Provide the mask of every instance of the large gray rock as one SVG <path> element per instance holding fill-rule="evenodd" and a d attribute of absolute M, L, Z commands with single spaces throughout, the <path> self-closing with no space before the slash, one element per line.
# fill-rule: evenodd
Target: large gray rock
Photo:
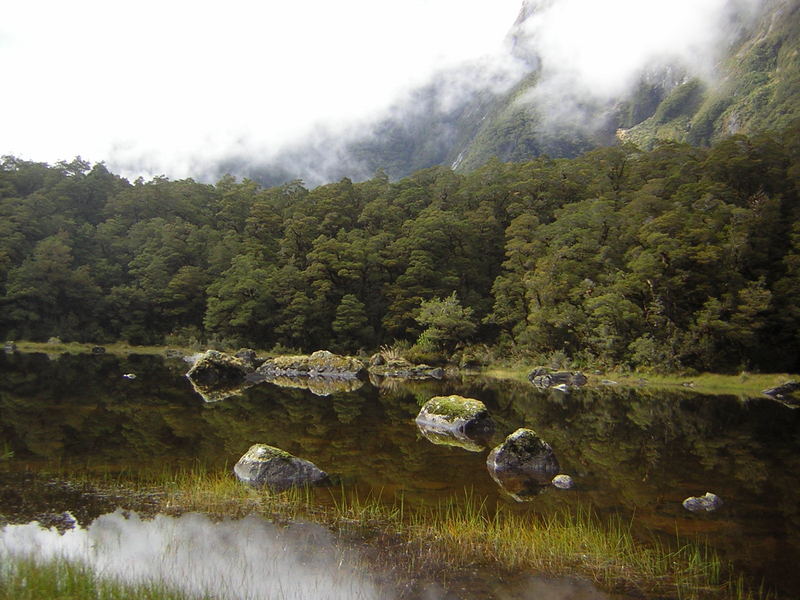
<path fill-rule="evenodd" d="M 309 461 L 294 456 L 278 448 L 264 444 L 255 444 L 241 457 L 234 467 L 234 473 L 239 480 L 257 488 L 266 487 L 275 493 L 294 487 L 324 485 L 329 482 L 327 474 Z"/>
<path fill-rule="evenodd" d="M 433 397 L 424 404 L 415 420 L 418 427 L 423 436 L 434 444 L 457 446 L 470 451 L 481 451 L 486 445 L 494 432 L 494 425 L 485 406 L 481 401 L 456 395 Z"/>
<path fill-rule="evenodd" d="M 256 373 L 268 380 L 277 377 L 321 377 L 346 379 L 358 377 L 364 370 L 365 366 L 362 361 L 354 357 L 337 355 L 325 350 L 319 350 L 310 355 L 282 356 L 268 359 L 256 369 Z"/>
<path fill-rule="evenodd" d="M 520 428 L 508 436 L 505 441 L 490 452 L 486 462 L 489 473 L 498 484 L 517 501 L 525 501 L 540 493 L 551 485 L 552 479 L 560 471 L 560 465 L 550 445 L 539 437 L 534 430 L 524 428 Z"/>

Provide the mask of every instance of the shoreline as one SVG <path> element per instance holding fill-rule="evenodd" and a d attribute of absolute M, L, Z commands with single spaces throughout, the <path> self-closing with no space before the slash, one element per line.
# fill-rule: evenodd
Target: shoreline
<path fill-rule="evenodd" d="M 600 372 L 587 369 L 585 374 L 589 377 L 588 387 L 613 386 L 658 389 L 683 389 L 709 395 L 730 395 L 767 398 L 762 392 L 791 380 L 800 380 L 800 374 L 782 373 L 754 373 L 743 371 L 738 374 L 709 373 L 705 372 L 692 374 L 606 371 Z M 106 344 L 71 342 L 57 343 L 20 341 L 15 343 L 16 351 L 24 353 L 43 353 L 92 354 L 95 347 L 103 347 L 103 354 L 126 357 L 132 355 L 151 355 L 164 356 L 172 350 L 187 357 L 205 350 L 173 345 L 145 346 L 136 346 L 121 342 Z M 524 367 L 492 364 L 484 367 L 464 371 L 464 375 L 488 377 L 494 379 L 528 382 L 528 373 L 538 365 L 532 364 Z M 267 350 L 257 350 L 258 354 L 270 354 Z"/>

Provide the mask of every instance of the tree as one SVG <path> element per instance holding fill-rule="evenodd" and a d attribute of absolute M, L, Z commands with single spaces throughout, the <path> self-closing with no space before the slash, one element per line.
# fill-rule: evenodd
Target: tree
<path fill-rule="evenodd" d="M 347 294 L 341 300 L 336 310 L 335 317 L 332 323 L 332 328 L 337 337 L 337 345 L 345 351 L 353 351 L 365 346 L 369 343 L 374 333 L 368 322 L 365 306 L 355 295 Z"/>
<path fill-rule="evenodd" d="M 419 337 L 418 342 L 419 346 L 430 346 L 448 352 L 452 352 L 458 344 L 467 340 L 476 331 L 476 325 L 472 317 L 473 310 L 468 307 L 462 307 L 456 293 L 454 291 L 450 296 L 443 298 L 436 298 L 422 302 L 416 316 L 417 322 L 426 328 Z"/>

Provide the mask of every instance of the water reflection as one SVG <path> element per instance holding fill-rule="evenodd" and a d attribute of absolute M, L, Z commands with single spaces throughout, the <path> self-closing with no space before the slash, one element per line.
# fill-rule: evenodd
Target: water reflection
<path fill-rule="evenodd" d="M 282 528 L 255 517 L 217 522 L 195 513 L 178 517 L 160 516 L 146 520 L 134 513 L 128 514 L 118 511 L 98 518 L 85 528 L 79 525 L 61 534 L 55 528 L 45 529 L 35 522 L 23 525 L 9 525 L 0 530 L 0 561 L 12 556 L 25 556 L 45 560 L 61 558 L 86 564 L 103 576 L 133 583 L 158 582 L 198 597 L 213 597 L 222 600 L 252 600 L 278 597 L 288 599 L 376 599 L 393 597 L 393 592 L 374 582 L 356 556 L 336 543 L 329 531 L 317 525 L 302 522 Z"/>
<path fill-rule="evenodd" d="M 186 365 L 178 360 L 175 365 L 154 357 L 64 356 L 50 363 L 45 355 L 0 355 L 0 447 L 14 452 L 13 460 L 0 461 L 0 469 L 32 469 L 49 462 L 133 469 L 148 465 L 200 463 L 210 468 L 229 468 L 253 443 L 268 443 L 308 459 L 329 473 L 339 475 L 344 484 L 391 499 L 398 492 L 409 502 L 431 503 L 463 496 L 465 487 L 491 504 L 506 502 L 510 510 L 543 512 L 589 504 L 598 514 L 621 513 L 648 538 L 654 530 L 673 540 L 676 531 L 690 537 L 700 535 L 755 578 L 785 588 L 787 597 L 800 597 L 800 502 L 796 482 L 800 467 L 800 413 L 772 400 L 702 395 L 690 390 L 633 389 L 615 386 L 576 389 L 568 395 L 538 390 L 530 384 L 473 379 L 399 383 L 378 389 L 370 385 L 322 397 L 305 390 L 258 384 L 223 402 L 205 403 L 195 393 L 184 376 Z M 521 426 L 532 428 L 551 444 L 562 469 L 576 480 L 575 492 L 542 494 L 522 506 L 506 500 L 486 469 L 486 450 L 466 453 L 463 448 L 429 443 L 413 422 L 422 404 L 432 397 L 452 394 L 479 399 L 486 405 L 496 426 L 496 443 Z M 713 514 L 692 514 L 682 507 L 683 500 L 710 490 L 722 497 L 726 504 Z M 121 378 L 130 371 L 139 374 L 135 381 Z"/>

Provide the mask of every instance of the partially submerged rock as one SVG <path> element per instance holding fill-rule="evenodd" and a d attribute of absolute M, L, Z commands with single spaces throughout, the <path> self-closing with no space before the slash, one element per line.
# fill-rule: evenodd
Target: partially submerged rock
<path fill-rule="evenodd" d="M 563 489 L 572 489 L 574 486 L 574 481 L 570 475 L 564 474 L 559 474 L 552 478 L 552 483 L 556 488 Z"/>
<path fill-rule="evenodd" d="M 713 512 L 722 506 L 723 502 L 718 495 L 708 492 L 704 496 L 698 497 L 690 497 L 685 499 L 682 504 L 684 508 L 692 512 Z"/>
<path fill-rule="evenodd" d="M 586 385 L 588 381 L 587 377 L 583 373 L 577 372 L 549 372 L 543 368 L 536 368 L 529 374 L 528 379 L 537 387 L 544 389 L 554 387 L 567 386 L 578 387 Z"/>
<path fill-rule="evenodd" d="M 338 355 L 322 349 L 309 355 L 283 356 L 268 359 L 257 368 L 255 372 L 269 380 L 276 377 L 321 377 L 347 379 L 355 379 L 363 372 L 365 367 L 363 362 L 355 357 Z"/>
<path fill-rule="evenodd" d="M 416 379 L 441 379 L 445 374 L 444 369 L 423 364 L 416 365 L 402 358 L 395 358 L 384 360 L 378 364 L 371 364 L 368 370 L 371 375 L 389 378 Z"/>
<path fill-rule="evenodd" d="M 558 461 L 550 445 L 539 437 L 532 429 L 520 428 L 508 436 L 504 442 L 492 450 L 487 458 L 487 468 L 493 479 L 517 501 L 525 501 L 540 493 L 551 485 L 552 479 L 561 470 Z"/>
<path fill-rule="evenodd" d="M 797 403 L 797 398 L 792 397 L 796 392 L 800 391 L 800 383 L 793 380 L 790 380 L 779 386 L 762 391 L 762 393 L 773 398 L 789 402 L 793 404 Z"/>
<path fill-rule="evenodd" d="M 205 386 L 240 384 L 250 371 L 245 363 L 240 359 L 215 350 L 209 350 L 198 357 L 186 375 L 194 383 Z"/>
<path fill-rule="evenodd" d="M 16 352 L 17 348 L 16 342 L 12 341 L 5 341 L 3 347 L 3 351 L 7 353 L 12 353 Z"/>
<path fill-rule="evenodd" d="M 324 485 L 329 481 L 326 473 L 309 461 L 296 457 L 281 449 L 265 444 L 255 444 L 241 457 L 234 467 L 234 473 L 239 480 L 257 488 L 266 487 L 275 493 L 294 487 Z"/>
<path fill-rule="evenodd" d="M 486 445 L 494 432 L 494 425 L 485 406 L 481 401 L 456 395 L 433 397 L 424 404 L 415 420 L 418 427 L 423 436 L 434 444 L 455 446 L 476 452 L 481 451 Z"/>
<path fill-rule="evenodd" d="M 196 392 L 201 395 L 206 402 L 216 402 L 237 394 L 253 384 L 247 381 L 246 377 L 250 371 L 245 363 L 240 359 L 215 350 L 209 350 L 199 356 L 186 374 Z"/>

